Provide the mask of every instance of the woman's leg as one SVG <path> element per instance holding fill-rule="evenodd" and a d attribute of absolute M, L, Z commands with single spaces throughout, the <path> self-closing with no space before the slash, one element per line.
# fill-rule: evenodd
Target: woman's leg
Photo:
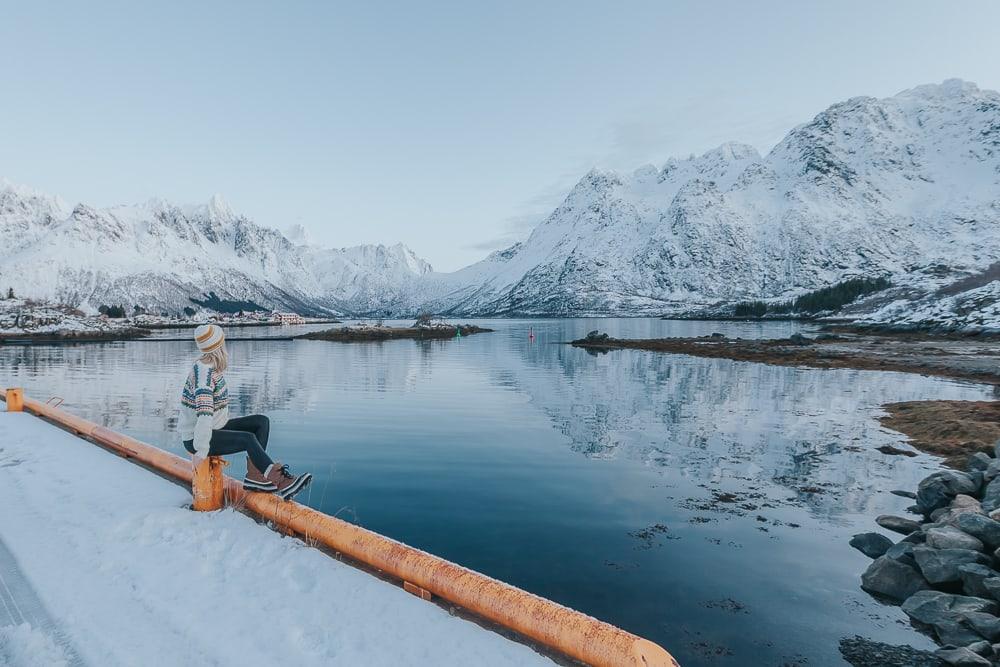
<path fill-rule="evenodd" d="M 273 462 L 264 450 L 254 434 L 249 432 L 223 429 L 213 431 L 210 442 L 209 455 L 225 455 L 246 452 L 255 467 L 264 474 Z"/>
<path fill-rule="evenodd" d="M 269 436 L 269 418 L 263 415 L 252 415 L 230 419 L 223 427 L 224 430 L 239 431 L 253 433 L 261 447 L 266 450 Z"/>

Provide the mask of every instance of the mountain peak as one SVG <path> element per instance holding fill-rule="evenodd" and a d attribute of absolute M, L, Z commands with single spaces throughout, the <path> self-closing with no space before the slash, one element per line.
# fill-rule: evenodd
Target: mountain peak
<path fill-rule="evenodd" d="M 233 212 L 227 201 L 223 198 L 221 194 L 213 194 L 206 206 L 209 216 L 215 219 L 229 219 L 235 217 Z"/>
<path fill-rule="evenodd" d="M 983 91 L 974 83 L 958 78 L 949 78 L 940 83 L 923 84 L 903 91 L 897 94 L 896 97 L 907 98 L 947 99 L 974 96 Z"/>
<path fill-rule="evenodd" d="M 311 235 L 305 227 L 302 224 L 296 223 L 287 227 L 284 235 L 294 245 L 308 246 L 313 245 L 313 240 Z"/>

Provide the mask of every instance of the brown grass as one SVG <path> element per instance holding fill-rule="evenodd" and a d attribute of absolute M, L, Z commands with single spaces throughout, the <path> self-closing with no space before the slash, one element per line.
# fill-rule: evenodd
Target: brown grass
<path fill-rule="evenodd" d="M 881 425 L 909 436 L 914 447 L 925 452 L 942 456 L 947 466 L 964 469 L 968 456 L 976 451 L 992 452 L 994 444 L 1000 437 L 1000 401 L 911 401 L 887 404 L 883 406 L 889 414 L 881 418 Z"/>

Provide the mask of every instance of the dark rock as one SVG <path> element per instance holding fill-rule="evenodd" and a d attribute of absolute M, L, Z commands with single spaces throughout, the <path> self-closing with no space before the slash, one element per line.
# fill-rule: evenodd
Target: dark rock
<path fill-rule="evenodd" d="M 720 339 L 725 339 L 726 335 L 722 333 L 718 332 L 712 332 L 710 336 L 711 338 Z"/>
<path fill-rule="evenodd" d="M 985 480 L 985 471 L 978 470 L 968 471 L 967 473 L 972 480 L 976 487 L 974 494 L 979 492 L 979 490 L 984 488 Z"/>
<path fill-rule="evenodd" d="M 795 333 L 788 337 L 788 342 L 795 345 L 810 345 L 815 344 L 813 340 L 805 336 L 800 333 Z"/>
<path fill-rule="evenodd" d="M 964 647 L 957 648 L 943 648 L 935 651 L 935 656 L 942 660 L 946 664 L 953 667 L 975 667 L 980 666 L 991 667 L 991 662 L 983 657 Z"/>
<path fill-rule="evenodd" d="M 944 620 L 961 620 L 960 615 L 965 613 L 976 612 L 995 614 L 998 608 L 996 601 L 974 597 L 951 594 L 932 590 L 922 590 L 915 593 L 905 600 L 901 607 L 904 612 L 911 618 L 926 625 L 934 625 Z"/>
<path fill-rule="evenodd" d="M 995 442 L 994 447 L 994 457 L 1000 459 L 1000 439 L 999 439 Z"/>
<path fill-rule="evenodd" d="M 593 330 L 588 332 L 585 338 L 586 341 L 591 342 L 603 342 L 608 340 L 611 338 L 608 334 L 599 332 L 598 330 Z"/>
<path fill-rule="evenodd" d="M 958 570 L 963 586 L 963 591 L 968 595 L 988 599 L 992 599 L 992 592 L 984 585 L 984 580 L 992 578 L 1000 577 L 1000 574 L 989 567 L 976 563 L 971 563 L 959 566 Z"/>
<path fill-rule="evenodd" d="M 929 514 L 938 508 L 945 507 L 957 494 L 974 494 L 978 487 L 968 474 L 950 470 L 943 470 L 934 473 L 922 480 L 918 486 L 917 499 L 924 513 Z"/>
<path fill-rule="evenodd" d="M 957 519 L 956 524 L 959 529 L 981 541 L 992 550 L 1000 547 L 1000 523 L 984 515 L 970 512 L 961 514 Z"/>
<path fill-rule="evenodd" d="M 880 515 L 875 520 L 878 525 L 888 530 L 906 535 L 921 529 L 921 524 L 913 520 L 891 515 Z"/>
<path fill-rule="evenodd" d="M 868 592 L 885 596 L 900 601 L 910 598 L 914 593 L 928 588 L 927 582 L 917 569 L 903 562 L 895 560 L 886 556 L 882 556 L 873 561 L 861 577 L 863 589 Z"/>
<path fill-rule="evenodd" d="M 889 558 L 911 566 L 920 571 L 913 556 L 913 552 L 914 544 L 905 541 L 901 541 L 891 546 L 884 555 Z"/>
<path fill-rule="evenodd" d="M 989 641 L 983 640 L 966 645 L 967 648 L 975 653 L 984 657 L 990 657 L 993 652 L 992 647 Z"/>
<path fill-rule="evenodd" d="M 1000 477 L 994 477 L 987 485 L 983 493 L 982 500 L 982 507 L 984 511 L 988 513 L 1000 508 Z"/>
<path fill-rule="evenodd" d="M 983 580 L 982 584 L 989 593 L 991 598 L 996 600 L 1000 600 L 1000 578 L 992 578 Z"/>
<path fill-rule="evenodd" d="M 976 452 L 968 457 L 966 468 L 970 471 L 976 470 L 981 471 L 986 471 L 994 460 L 994 459 L 987 454 L 982 452 Z"/>
<path fill-rule="evenodd" d="M 936 527 L 925 530 L 927 537 L 927 545 L 938 549 L 963 549 L 977 551 L 982 551 L 984 547 L 983 542 L 959 529 L 948 525 Z"/>
<path fill-rule="evenodd" d="M 906 543 L 917 544 L 922 544 L 926 542 L 926 535 L 921 529 L 920 531 L 916 531 L 902 538 L 900 542 Z"/>
<path fill-rule="evenodd" d="M 967 624 L 962 616 L 957 616 L 954 618 L 948 619 L 944 619 L 932 626 L 935 634 L 942 645 L 949 646 L 965 646 L 982 640 L 981 636 Z"/>
<path fill-rule="evenodd" d="M 968 612 L 963 614 L 966 623 L 979 634 L 988 640 L 993 641 L 1000 639 L 1000 618 L 988 613 L 980 612 Z"/>
<path fill-rule="evenodd" d="M 910 513 L 915 514 L 922 515 L 923 512 L 919 505 L 914 504 L 906 507 L 906 511 Z"/>
<path fill-rule="evenodd" d="M 877 558 L 885 554 L 888 549 L 893 546 L 892 541 L 884 535 L 877 533 L 872 532 L 854 535 L 848 544 L 857 549 L 870 558 Z"/>
<path fill-rule="evenodd" d="M 933 628 L 938 638 L 942 643 L 957 646 L 964 646 L 983 639 L 980 635 L 966 623 L 964 614 L 975 612 L 986 613 L 995 613 L 998 605 L 994 601 L 973 597 L 949 594 L 931 590 L 919 591 L 903 602 L 901 608 L 913 621 Z"/>
<path fill-rule="evenodd" d="M 933 585 L 960 581 L 960 574 L 958 568 L 962 565 L 973 563 L 985 565 L 990 563 L 989 557 L 977 551 L 965 549 L 936 549 L 925 546 L 916 546 L 913 550 L 913 555 L 920 571 L 926 580 Z"/>
<path fill-rule="evenodd" d="M 845 661 L 853 667 L 940 667 L 945 664 L 928 651 L 922 651 L 909 646 L 895 646 L 869 640 L 859 636 L 851 638 L 842 638 L 839 646 L 841 654 Z"/>
<path fill-rule="evenodd" d="M 913 499 L 917 498 L 916 494 L 910 491 L 902 490 L 892 490 L 890 493 L 901 497 Z"/>
<path fill-rule="evenodd" d="M 918 455 L 916 451 L 898 448 L 887 444 L 876 448 L 877 451 L 887 455 L 901 455 L 911 457 L 915 457 Z"/>
<path fill-rule="evenodd" d="M 984 479 L 986 482 L 990 482 L 1000 474 L 1000 459 L 993 459 L 984 472 Z"/>

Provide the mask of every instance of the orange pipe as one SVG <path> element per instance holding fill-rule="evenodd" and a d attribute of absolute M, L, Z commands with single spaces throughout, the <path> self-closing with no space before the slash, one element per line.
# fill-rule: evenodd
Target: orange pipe
<path fill-rule="evenodd" d="M 393 576 L 412 587 L 416 586 L 571 657 L 596 667 L 678 667 L 676 660 L 660 646 L 609 624 L 427 553 L 291 501 L 284 501 L 272 494 L 246 492 L 237 480 L 224 476 L 227 501 L 306 539 L 311 540 Z M 27 411 L 67 427 L 103 445 L 125 457 L 130 458 L 185 484 L 192 484 L 193 468 L 190 462 L 160 449 L 102 427 L 47 404 L 24 397 L 24 406 Z"/>

